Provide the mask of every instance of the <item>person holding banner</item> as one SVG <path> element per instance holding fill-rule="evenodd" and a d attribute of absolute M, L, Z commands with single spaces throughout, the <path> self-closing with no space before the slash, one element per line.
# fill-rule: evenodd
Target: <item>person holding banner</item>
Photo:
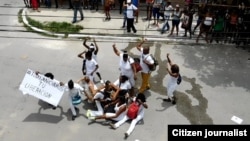
<path fill-rule="evenodd" d="M 70 107 L 72 114 L 72 120 L 74 121 L 77 116 L 76 111 L 76 110 L 80 110 L 75 106 L 79 104 L 80 104 L 82 100 L 81 99 L 80 93 L 81 95 L 83 90 L 84 92 L 84 90 L 81 86 L 76 84 L 71 80 L 69 80 L 67 84 L 67 88 L 69 101 Z"/>
<path fill-rule="evenodd" d="M 25 95 L 27 94 L 35 97 L 42 101 L 43 101 L 52 105 L 54 106 L 52 107 L 57 107 L 63 95 L 65 88 L 66 87 L 62 87 L 63 83 L 55 79 L 54 80 L 54 75 L 51 73 L 46 73 L 45 75 L 41 74 L 40 75 L 38 71 L 34 71 L 30 69 L 29 68 L 26 72 L 24 77 L 20 85 L 19 90 Z"/>
<path fill-rule="evenodd" d="M 52 81 L 54 78 L 54 77 L 53 73 L 49 72 L 48 72 L 44 74 L 44 76 L 51 79 Z M 49 103 L 47 104 L 52 107 L 52 108 L 54 111 L 57 107 Z M 39 71 L 36 71 L 36 75 L 41 74 Z M 60 81 L 60 85 L 63 85 L 62 81 L 61 83 Z"/>

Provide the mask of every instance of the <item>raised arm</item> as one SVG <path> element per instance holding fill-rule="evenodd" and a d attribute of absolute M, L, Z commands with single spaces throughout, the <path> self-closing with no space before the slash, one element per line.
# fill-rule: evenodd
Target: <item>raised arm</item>
<path fill-rule="evenodd" d="M 120 56 L 120 53 L 117 49 L 115 44 L 112 45 L 114 53 L 118 56 Z"/>
<path fill-rule="evenodd" d="M 94 43 L 96 50 L 95 48 L 94 54 L 97 54 L 99 50 L 99 48 L 96 42 L 95 38 L 93 39 Z"/>
<path fill-rule="evenodd" d="M 141 47 L 144 42 L 148 40 L 143 38 L 142 37 L 142 41 L 136 46 L 139 51 L 141 51 L 141 48 L 143 47 Z"/>
<path fill-rule="evenodd" d="M 130 64 L 132 68 L 134 75 L 134 80 L 136 80 L 137 79 L 136 72 L 137 74 L 136 70 L 135 61 L 131 64 Z M 130 59 L 130 58 L 131 57 L 127 58 Z"/>
<path fill-rule="evenodd" d="M 173 65 L 171 60 L 169 56 L 169 53 L 167 53 L 167 62 L 171 65 Z"/>
<path fill-rule="evenodd" d="M 145 103 L 147 102 L 142 102 L 139 98 L 138 100 L 139 104 L 140 104 L 145 108 L 147 109 L 148 107 L 149 106 Z"/>
<path fill-rule="evenodd" d="M 169 59 L 169 54 L 167 54 L 167 58 L 168 62 L 167 64 L 167 68 L 166 68 L 168 73 L 172 76 L 176 78 L 177 77 L 179 76 L 179 73 L 174 73 L 171 71 L 171 67 L 172 67 L 177 64 L 172 64 L 172 62 L 170 58 Z M 169 64 L 169 65 L 168 66 L 168 64 Z M 178 67 L 178 66 L 177 65 L 177 67 Z"/>
<path fill-rule="evenodd" d="M 89 50 L 91 48 L 86 44 L 87 40 L 91 39 L 88 37 L 84 39 L 83 46 Z"/>
<path fill-rule="evenodd" d="M 123 1 L 123 7 L 127 7 L 127 3 L 126 5 L 125 1 Z"/>
<path fill-rule="evenodd" d="M 113 94 L 112 95 L 111 100 L 113 101 L 117 100 L 118 94 L 119 96 L 120 88 L 117 88 Z"/>
<path fill-rule="evenodd" d="M 77 55 L 79 58 L 85 59 L 84 58 L 83 54 L 84 54 L 87 52 L 85 51 L 82 52 Z"/>

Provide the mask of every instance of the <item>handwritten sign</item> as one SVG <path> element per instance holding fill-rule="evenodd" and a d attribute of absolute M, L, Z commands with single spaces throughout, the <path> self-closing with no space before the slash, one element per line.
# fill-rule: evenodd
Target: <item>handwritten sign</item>
<path fill-rule="evenodd" d="M 33 71 L 30 69 L 28 69 L 21 84 L 20 85 L 19 90 L 23 92 L 23 94 L 28 94 L 33 96 L 37 98 L 47 102 L 55 106 L 57 106 L 61 99 L 64 92 L 64 87 L 59 84 L 60 82 L 54 79 L 53 80 L 41 74 L 37 74 Z"/>

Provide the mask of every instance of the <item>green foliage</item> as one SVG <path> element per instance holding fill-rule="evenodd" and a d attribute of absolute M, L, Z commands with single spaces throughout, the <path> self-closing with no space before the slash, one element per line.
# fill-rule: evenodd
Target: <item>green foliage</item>
<path fill-rule="evenodd" d="M 29 17 L 27 17 L 27 19 L 30 25 L 31 25 L 40 29 L 48 31 L 55 33 L 62 33 L 66 34 L 79 33 L 79 31 L 83 29 L 83 27 L 79 25 L 74 25 L 70 23 L 64 22 L 54 22 L 56 21 L 48 22 L 44 22 L 42 23 L 34 20 Z"/>

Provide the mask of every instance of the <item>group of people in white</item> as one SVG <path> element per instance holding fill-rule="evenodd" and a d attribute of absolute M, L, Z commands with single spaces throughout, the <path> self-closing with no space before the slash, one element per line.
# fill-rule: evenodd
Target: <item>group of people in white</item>
<path fill-rule="evenodd" d="M 93 43 L 91 43 L 89 47 L 86 43 L 90 38 L 86 38 L 82 44 L 87 48 L 87 51 L 84 51 L 78 54 L 78 58 L 79 57 L 83 59 L 83 65 L 82 69 L 84 77 L 77 81 L 77 84 L 84 85 L 84 89 L 82 91 L 88 101 L 89 102 L 95 105 L 96 109 L 88 109 L 86 113 L 87 118 L 94 122 L 100 119 L 105 119 L 106 123 L 110 125 L 113 129 L 119 128 L 118 127 L 128 120 L 132 120 L 129 128 L 125 134 L 125 138 L 129 136 L 135 127 L 136 124 L 143 118 L 144 114 L 144 109 L 149 107 L 147 106 L 145 95 L 141 92 L 136 95 L 134 90 L 135 84 L 136 79 L 137 81 L 137 73 L 134 58 L 130 57 L 126 51 L 122 52 L 118 51 L 115 44 L 113 44 L 113 50 L 116 55 L 120 58 L 119 65 L 120 76 L 114 83 L 108 80 L 104 81 L 100 78 L 100 84 L 98 87 L 94 78 L 94 74 L 98 71 L 99 66 L 96 57 L 97 53 L 99 49 L 96 43 L 95 39 L 93 39 Z M 134 117 L 129 117 L 128 111 L 129 111 L 131 103 L 135 103 L 137 108 L 130 108 L 136 113 Z M 74 113 L 75 109 L 75 105 L 71 104 L 72 116 L 74 120 L 75 117 Z M 68 97 L 73 97 L 70 93 Z M 73 103 L 72 99 L 70 103 Z M 114 125 L 113 122 L 117 122 Z"/>
<path fill-rule="evenodd" d="M 108 80 L 104 81 L 101 76 L 97 60 L 98 46 L 94 38 L 92 43 L 88 46 L 87 43 L 91 38 L 86 38 L 82 44 L 88 49 L 78 54 L 78 57 L 83 60 L 82 69 L 83 77 L 76 81 L 70 80 L 65 84 L 60 82 L 61 85 L 64 85 L 68 94 L 68 98 L 72 115 L 72 121 L 77 117 L 77 110 L 80 110 L 76 107 L 82 102 L 82 97 L 85 97 L 85 100 L 94 105 L 96 109 L 87 109 L 85 116 L 92 122 L 96 122 L 97 120 L 104 119 L 104 123 L 109 124 L 111 128 L 115 129 L 119 127 L 124 123 L 129 120 L 131 120 L 129 129 L 124 134 L 126 139 L 131 133 L 134 129 L 136 124 L 143 119 L 144 115 L 144 110 L 148 108 L 144 91 L 150 89 L 150 76 L 151 72 L 149 68 L 155 63 L 152 57 L 149 52 L 149 46 L 142 47 L 142 44 L 148 40 L 144 39 L 139 43 L 138 42 L 137 48 L 141 53 L 138 64 L 126 51 L 121 52 L 116 48 L 116 44 L 113 44 L 113 50 L 116 55 L 120 58 L 119 63 L 119 67 L 120 75 L 118 79 L 114 82 Z M 179 74 L 179 69 L 178 65 L 172 63 L 169 57 L 169 54 L 167 54 L 167 60 L 171 68 L 167 67 L 167 70 L 170 75 L 170 80 L 167 87 L 168 95 L 168 99 L 164 99 L 164 101 L 172 101 L 173 104 L 175 104 L 173 93 L 177 85 L 177 81 Z M 137 73 L 141 73 L 142 80 L 141 85 L 138 92 L 134 92 L 135 84 L 137 77 Z M 96 80 L 94 76 L 95 74 L 100 78 L 99 84 Z M 137 68 L 139 63 L 139 69 Z"/>

